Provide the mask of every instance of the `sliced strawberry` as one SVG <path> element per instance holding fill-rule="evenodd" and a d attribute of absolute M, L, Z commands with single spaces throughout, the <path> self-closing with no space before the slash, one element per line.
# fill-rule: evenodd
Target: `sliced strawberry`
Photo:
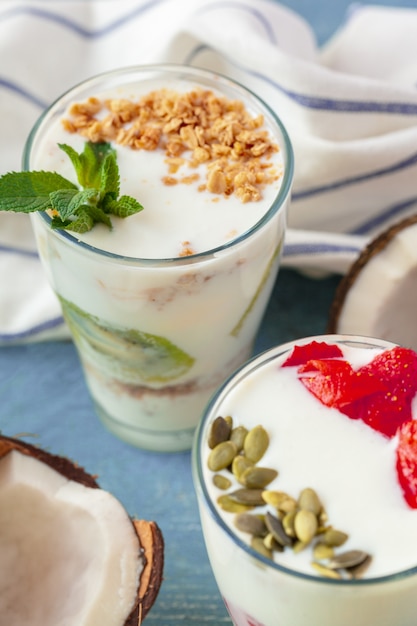
<path fill-rule="evenodd" d="M 335 344 L 328 344 L 324 342 L 311 341 L 310 343 L 298 346 L 296 345 L 291 353 L 284 362 L 282 366 L 294 366 L 301 365 L 311 360 L 335 358 L 344 356 L 339 346 Z"/>
<path fill-rule="evenodd" d="M 340 409 L 343 413 L 352 418 L 359 418 L 364 421 L 367 425 L 389 438 L 394 437 L 398 429 L 403 423 L 412 419 L 411 400 L 407 397 L 394 395 L 390 392 L 378 392 L 359 399 L 345 406 Z"/>
<path fill-rule="evenodd" d="M 417 508 L 417 420 L 410 420 L 402 425 L 399 429 L 398 434 L 397 459 L 396 464 L 398 479 L 403 491 L 406 502 L 412 508 Z"/>
<path fill-rule="evenodd" d="M 353 412 L 374 429 L 389 437 L 393 437 L 400 426 L 412 418 L 412 409 L 411 404 L 414 396 L 417 391 L 417 355 L 413 350 L 401 347 L 395 347 L 381 353 L 374 358 L 372 362 L 363 367 L 358 371 L 367 376 L 373 376 L 379 379 L 385 389 L 373 396 L 367 396 L 343 411 L 351 417 Z"/>
<path fill-rule="evenodd" d="M 340 359 L 325 359 L 323 360 L 311 360 L 298 368 L 298 376 L 303 385 L 325 405 L 329 407 L 338 407 L 342 401 L 350 384 L 350 380 L 353 374 L 352 368 L 348 362 Z"/>
<path fill-rule="evenodd" d="M 380 391 L 385 391 L 385 386 L 380 380 L 371 374 L 365 374 L 360 371 L 355 371 L 347 361 L 339 359 L 326 359 L 324 360 L 312 360 L 298 368 L 298 375 L 302 383 L 326 406 L 337 408 L 344 412 L 344 407 L 348 406 L 360 399 Z M 349 414 L 350 417 L 359 419 L 360 415 Z"/>
<path fill-rule="evenodd" d="M 379 378 L 390 386 L 393 393 L 405 393 L 413 395 L 417 392 L 417 353 L 410 349 L 397 346 L 389 350 L 384 351 L 375 357 L 371 363 L 361 368 L 361 371 L 371 373 Z"/>

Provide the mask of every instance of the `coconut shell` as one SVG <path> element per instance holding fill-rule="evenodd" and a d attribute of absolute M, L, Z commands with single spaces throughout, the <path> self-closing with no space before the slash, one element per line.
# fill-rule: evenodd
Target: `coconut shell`
<path fill-rule="evenodd" d="M 417 215 L 413 215 L 396 223 L 381 233 L 367 244 L 341 280 L 335 292 L 329 313 L 326 331 L 331 334 L 336 333 L 343 333 L 339 321 L 346 302 L 347 297 L 351 289 L 355 289 L 355 282 L 362 273 L 367 271 L 367 266 L 369 262 L 384 251 L 403 230 L 417 224 Z M 359 328 L 357 334 L 364 334 L 363 329 Z M 392 339 L 389 337 L 382 337 L 386 339 Z M 372 334 L 371 328 L 368 334 Z"/>
<path fill-rule="evenodd" d="M 141 575 L 135 604 L 133 609 L 125 622 L 125 626 L 140 626 L 155 601 L 162 583 L 164 562 L 164 541 L 162 533 L 155 521 L 149 521 L 132 519 L 132 523 L 138 537 L 141 548 L 141 557 L 144 562 L 144 566 Z M 95 478 L 74 462 L 67 458 L 49 453 L 41 448 L 16 438 L 12 438 L 0 435 L 0 459 L 13 450 L 30 456 L 44 463 L 70 480 L 77 482 L 89 488 L 100 488 Z"/>

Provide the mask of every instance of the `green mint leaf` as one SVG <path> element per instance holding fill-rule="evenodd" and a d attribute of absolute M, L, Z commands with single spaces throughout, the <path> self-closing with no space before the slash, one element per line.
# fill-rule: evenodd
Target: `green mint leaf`
<path fill-rule="evenodd" d="M 95 223 L 104 223 L 111 231 L 112 227 L 112 223 L 110 218 L 106 212 L 101 208 L 97 206 L 89 206 L 87 207 L 83 207 L 83 209 L 88 208 L 89 213 L 93 219 Z"/>
<path fill-rule="evenodd" d="M 84 175 L 84 167 L 81 155 L 77 153 L 75 149 L 70 146 L 66 144 L 58 144 L 58 146 L 61 150 L 65 152 L 68 157 L 69 157 L 74 168 L 76 173 L 77 179 L 80 185 L 84 187 L 85 186 Z"/>
<path fill-rule="evenodd" d="M 74 232 L 80 233 L 84 233 L 89 231 L 93 228 L 94 224 L 94 219 L 89 210 L 89 207 L 80 207 L 77 212 L 76 218 L 71 220 L 61 220 L 60 218 L 55 216 L 52 220 L 51 226 L 53 229 L 57 229 L 70 230 Z"/>
<path fill-rule="evenodd" d="M 74 184 L 56 173 L 50 172 L 35 172 L 14 172 L 8 173 L 0 177 L 0 210 L 27 213 L 51 208 L 50 197 L 51 193 L 60 189 L 77 189 Z"/>
<path fill-rule="evenodd" d="M 25 172 L 12 172 L 0 177 L 0 210 L 24 212 L 43 211 L 51 209 L 55 212 L 51 219 L 51 228 L 70 230 L 80 233 L 88 232 L 97 223 L 102 223 L 112 229 L 109 213 L 121 217 L 126 217 L 142 210 L 143 206 L 134 198 L 127 196 L 118 197 L 120 192 L 120 180 L 116 152 L 110 143 L 85 142 L 83 152 L 79 153 L 67 144 L 58 144 L 59 148 L 68 156 L 75 170 L 80 189 L 75 184 L 54 172 L 37 171 Z"/>
<path fill-rule="evenodd" d="M 107 211 L 118 217 L 124 218 L 130 216 L 139 212 L 143 210 L 143 206 L 135 199 L 129 196 L 123 195 L 117 200 L 109 202 L 109 207 L 107 207 Z"/>
<path fill-rule="evenodd" d="M 94 189 L 90 189 L 80 190 L 76 189 L 74 190 L 60 190 L 50 193 L 51 207 L 57 210 L 62 220 L 65 221 L 75 215 L 78 208 L 84 205 L 88 205 L 91 201 L 94 207 L 94 199 L 97 203 L 98 192 Z"/>
<path fill-rule="evenodd" d="M 103 198 L 107 195 L 109 195 L 116 200 L 120 191 L 120 186 L 119 171 L 115 154 L 109 153 L 104 160 L 102 165 L 101 172 L 100 191 Z"/>
<path fill-rule="evenodd" d="M 102 168 L 107 156 L 111 154 L 115 157 L 115 149 L 108 143 L 100 143 L 86 142 L 82 153 L 78 154 L 72 147 L 66 144 L 58 144 L 59 148 L 65 152 L 70 159 L 76 172 L 77 178 L 80 185 L 85 188 L 100 188 L 102 175 Z"/>

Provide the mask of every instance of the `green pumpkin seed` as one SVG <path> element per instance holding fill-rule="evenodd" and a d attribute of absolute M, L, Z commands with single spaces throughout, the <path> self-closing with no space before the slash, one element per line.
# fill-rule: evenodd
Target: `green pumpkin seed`
<path fill-rule="evenodd" d="M 285 492 L 270 490 L 264 490 L 263 497 L 266 503 L 272 505 L 276 510 L 285 514 L 297 510 L 297 501 L 286 493 Z"/>
<path fill-rule="evenodd" d="M 241 454 L 237 454 L 234 458 L 232 462 L 232 472 L 235 477 L 239 480 L 244 471 L 250 467 L 254 467 L 254 463 Z"/>
<path fill-rule="evenodd" d="M 268 511 L 265 516 L 265 524 L 268 530 L 282 546 L 291 546 L 293 543 L 292 539 L 286 533 L 282 524 L 281 520 L 273 515 Z"/>
<path fill-rule="evenodd" d="M 336 555 L 327 563 L 327 567 L 334 569 L 339 569 L 352 568 L 357 566 L 361 564 L 369 555 L 365 552 L 361 550 L 350 550 Z"/>
<path fill-rule="evenodd" d="M 284 546 L 279 543 L 273 533 L 268 533 L 263 539 L 263 540 L 265 547 L 273 552 L 283 552 L 284 548 Z"/>
<path fill-rule="evenodd" d="M 282 523 L 285 533 L 290 537 L 295 538 L 296 536 L 294 525 L 295 516 L 296 514 L 296 510 L 290 512 L 285 514 L 282 519 Z"/>
<path fill-rule="evenodd" d="M 237 453 L 237 449 L 236 444 L 230 441 L 225 441 L 216 445 L 211 451 L 208 458 L 208 466 L 211 471 L 217 472 L 228 467 L 232 462 Z"/>
<path fill-rule="evenodd" d="M 213 422 L 211 426 L 208 438 L 208 444 L 210 449 L 214 449 L 217 445 L 229 439 L 231 432 L 230 426 L 227 422 L 223 417 L 219 416 Z"/>
<path fill-rule="evenodd" d="M 322 576 L 329 578 L 336 579 L 341 579 L 342 577 L 340 573 L 336 570 L 333 570 L 320 563 L 313 561 L 311 564 L 314 569 Z"/>
<path fill-rule="evenodd" d="M 260 537 L 252 537 L 251 543 L 251 547 L 256 551 L 265 557 L 271 559 L 273 558 L 273 554 L 272 551 L 265 546 L 262 538 Z"/>
<path fill-rule="evenodd" d="M 248 433 L 248 429 L 243 426 L 238 426 L 232 430 L 230 434 L 230 440 L 237 444 L 238 451 L 239 453 L 242 449 L 243 451 L 244 443 L 245 439 Z"/>
<path fill-rule="evenodd" d="M 255 489 L 241 488 L 229 493 L 229 497 L 237 502 L 254 506 L 262 506 L 264 503 L 262 496 L 262 489 Z"/>
<path fill-rule="evenodd" d="M 218 504 L 224 511 L 232 513 L 240 513 L 249 511 L 253 510 L 253 506 L 240 503 L 235 500 L 231 499 L 226 493 L 217 499 Z"/>
<path fill-rule="evenodd" d="M 320 500 L 316 492 L 311 488 L 306 488 L 301 491 L 298 500 L 298 504 L 299 508 L 313 512 L 317 516 L 320 514 L 322 507 Z"/>
<path fill-rule="evenodd" d="M 243 448 L 245 456 L 255 463 L 259 462 L 269 446 L 269 436 L 266 430 L 260 425 L 258 425 L 251 429 L 247 434 L 244 443 L 244 448 Z"/>
<path fill-rule="evenodd" d="M 312 512 L 308 510 L 302 509 L 296 513 L 294 521 L 294 527 L 295 533 L 298 539 L 302 542 L 306 544 L 310 543 L 316 534 L 318 526 L 317 516 Z"/>
<path fill-rule="evenodd" d="M 266 535 L 267 531 L 266 525 L 263 519 L 256 515 L 250 513 L 244 512 L 245 513 L 240 513 L 235 516 L 234 521 L 236 528 L 241 531 L 256 536 L 263 537 Z"/>
<path fill-rule="evenodd" d="M 332 528 L 328 528 L 321 536 L 321 541 L 327 545 L 335 547 L 338 547 L 344 544 L 348 538 L 347 534 L 341 531 Z"/>
<path fill-rule="evenodd" d="M 314 547 L 313 551 L 313 555 L 315 559 L 319 561 L 320 560 L 329 559 L 333 557 L 334 555 L 334 548 L 321 542 L 318 542 Z"/>
<path fill-rule="evenodd" d="M 298 553 L 302 551 L 308 546 L 310 545 L 310 542 L 306 543 L 299 540 L 298 540 L 293 543 L 293 552 L 297 554 Z"/>
<path fill-rule="evenodd" d="M 277 477 L 278 473 L 275 469 L 255 466 L 247 468 L 240 476 L 239 481 L 240 483 L 248 488 L 262 489 L 270 483 Z"/>
<path fill-rule="evenodd" d="M 368 554 L 364 560 L 360 563 L 354 567 L 350 567 L 348 571 L 353 578 L 358 578 L 362 577 L 372 561 L 372 557 Z"/>
<path fill-rule="evenodd" d="M 232 484 L 231 480 L 225 476 L 221 474 L 215 474 L 213 477 L 213 484 L 218 488 L 225 491 L 226 490 L 230 488 Z"/>

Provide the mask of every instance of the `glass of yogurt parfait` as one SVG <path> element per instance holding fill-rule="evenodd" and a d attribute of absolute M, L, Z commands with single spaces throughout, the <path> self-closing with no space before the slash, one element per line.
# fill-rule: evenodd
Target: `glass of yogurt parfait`
<path fill-rule="evenodd" d="M 125 68 L 96 76 L 69 90 L 42 115 L 28 139 L 24 156 L 24 170 L 56 172 L 75 184 L 76 180 L 69 149 L 81 154 L 85 146 L 105 146 L 116 153 L 121 192 L 136 199 L 145 208 L 129 218 L 112 217 L 112 225 L 100 223 L 86 233 L 51 227 L 54 217 L 48 210 L 31 214 L 40 256 L 51 284 L 58 297 L 78 351 L 95 408 L 104 425 L 117 436 L 139 447 L 161 451 L 174 451 L 191 448 L 195 427 L 210 396 L 229 374 L 250 356 L 253 343 L 276 277 L 282 250 L 293 171 L 293 154 L 287 132 L 277 115 L 257 96 L 235 82 L 206 70 L 172 65 Z M 61 145 L 70 146 L 65 154 Z"/>
<path fill-rule="evenodd" d="M 193 450 L 193 474 L 205 543 L 217 584 L 235 626 L 414 626 L 416 621 L 417 563 L 417 427 L 416 415 L 417 353 L 376 338 L 334 335 L 300 339 L 271 349 L 240 367 L 214 395 L 197 430 Z"/>

